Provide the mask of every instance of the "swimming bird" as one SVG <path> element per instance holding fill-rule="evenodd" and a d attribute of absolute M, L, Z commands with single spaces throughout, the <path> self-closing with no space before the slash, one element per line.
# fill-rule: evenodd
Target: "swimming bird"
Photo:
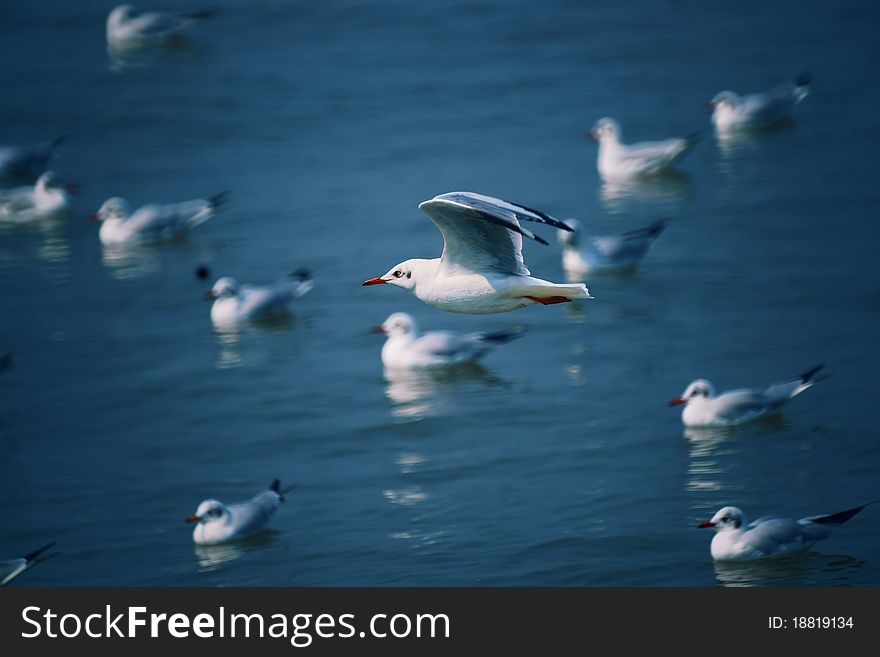
<path fill-rule="evenodd" d="M 616 180 L 647 175 L 661 174 L 670 170 L 692 149 L 699 139 L 696 133 L 686 137 L 665 139 L 661 141 L 641 142 L 627 145 L 621 142 L 622 133 L 619 124 L 613 118 L 603 117 L 596 122 L 588 136 L 599 143 L 599 149 L 597 161 L 597 168 L 602 178 L 608 180 Z"/>
<path fill-rule="evenodd" d="M 409 291 L 426 304 L 451 312 L 478 314 L 501 313 L 536 304 L 547 305 L 592 298 L 584 284 L 559 284 L 533 277 L 525 266 L 522 253 L 522 236 L 528 237 L 546 245 L 546 241 L 521 225 L 522 220 L 546 224 L 569 231 L 566 225 L 539 211 L 498 199 L 470 192 L 450 192 L 422 202 L 419 206 L 443 234 L 444 248 L 440 258 L 407 260 L 395 266 L 384 275 L 366 280 L 363 285 L 391 284 Z"/>
<path fill-rule="evenodd" d="M 570 231 L 558 230 L 558 238 L 563 246 L 563 266 L 570 279 L 579 279 L 589 273 L 621 273 L 634 271 L 665 229 L 665 221 L 660 220 L 646 227 L 616 235 L 604 236 L 585 236 L 579 226 L 579 222 L 573 218 L 563 220 L 571 229 Z"/>
<path fill-rule="evenodd" d="M 61 215 L 69 208 L 69 195 L 78 192 L 78 185 L 74 183 L 66 183 L 60 180 L 53 172 L 49 171 L 42 174 L 33 186 L 27 186 L 4 190 L 0 190 L 0 221 L 23 223 Z"/>
<path fill-rule="evenodd" d="M 125 4 L 116 7 L 109 13 L 106 24 L 106 36 L 108 44 L 113 48 L 122 49 L 164 45 L 177 38 L 181 38 L 196 22 L 214 15 L 213 11 L 208 10 L 182 14 L 166 12 L 137 12 L 133 6 Z"/>
<path fill-rule="evenodd" d="M 410 314 L 397 312 L 391 315 L 380 325 L 373 328 L 374 332 L 386 334 L 387 338 L 381 352 L 382 364 L 387 368 L 414 369 L 441 367 L 476 362 L 496 347 L 523 335 L 523 330 L 514 330 L 491 332 L 460 333 L 449 331 L 433 331 L 420 334 L 415 320 Z"/>
<path fill-rule="evenodd" d="M 809 548 L 818 541 L 830 535 L 833 529 L 843 524 L 865 508 L 872 502 L 842 512 L 807 517 L 797 520 L 764 516 L 747 525 L 743 512 L 737 507 L 727 506 L 719 510 L 711 520 L 700 523 L 699 528 L 713 528 L 716 532 L 710 547 L 711 557 L 717 561 L 742 561 L 781 556 Z"/>
<path fill-rule="evenodd" d="M 795 80 L 785 83 L 767 91 L 740 96 L 733 91 L 722 91 L 706 104 L 712 113 L 712 121 L 718 131 L 757 129 L 767 127 L 791 116 L 794 109 L 809 93 L 810 76 L 807 72 L 799 74 Z"/>
<path fill-rule="evenodd" d="M 238 323 L 262 318 L 288 311 L 292 301 L 304 295 L 311 290 L 314 284 L 310 272 L 304 269 L 300 269 L 270 285 L 263 286 L 249 285 L 239 285 L 237 281 L 230 277 L 223 277 L 217 280 L 205 297 L 213 301 L 210 314 L 213 322 L 218 325 L 234 325 Z"/>
<path fill-rule="evenodd" d="M 23 572 L 39 562 L 54 556 L 54 554 L 46 555 L 45 552 L 56 544 L 52 542 L 21 557 L 0 561 L 0 586 L 4 586 L 10 582 Z"/>
<path fill-rule="evenodd" d="M 199 545 L 212 545 L 243 538 L 260 530 L 267 524 L 284 499 L 285 494 L 298 486 L 296 484 L 281 490 L 279 479 L 275 479 L 268 488 L 249 500 L 226 505 L 215 499 L 206 499 L 200 503 L 195 513 L 186 519 L 187 523 L 197 523 L 193 532 L 193 541 Z"/>
<path fill-rule="evenodd" d="M 65 140 L 65 136 L 60 136 L 51 141 L 25 145 L 10 145 L 0 146 L 0 177 L 25 177 L 38 176 L 45 171 L 58 146 Z"/>
<path fill-rule="evenodd" d="M 156 241 L 180 237 L 215 215 L 217 210 L 225 201 L 226 193 L 222 192 L 207 199 L 192 200 L 178 203 L 158 204 L 147 204 L 131 213 L 125 200 L 119 197 L 113 197 L 106 200 L 97 212 L 92 214 L 92 220 L 100 223 L 99 238 L 103 245 Z"/>
<path fill-rule="evenodd" d="M 825 366 L 820 364 L 799 376 L 789 380 L 771 385 L 764 389 L 740 389 L 728 391 L 716 396 L 714 388 L 710 382 L 704 379 L 699 379 L 690 383 L 684 393 L 669 402 L 670 406 L 685 404 L 682 414 L 682 420 L 685 426 L 734 426 L 779 413 L 784 405 L 822 379 L 815 378 L 816 373 Z"/>

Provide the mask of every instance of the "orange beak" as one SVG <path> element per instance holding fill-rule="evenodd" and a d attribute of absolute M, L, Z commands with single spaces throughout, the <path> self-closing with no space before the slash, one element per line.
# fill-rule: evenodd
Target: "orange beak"
<path fill-rule="evenodd" d="M 669 402 L 669 406 L 675 406 L 683 404 L 687 401 L 686 400 L 679 396 L 674 398 Z"/>
<path fill-rule="evenodd" d="M 368 286 L 381 284 L 385 284 L 389 282 L 380 277 L 375 277 L 367 280 L 363 282 L 362 286 Z"/>
<path fill-rule="evenodd" d="M 200 519 L 200 517 L 194 514 L 189 516 L 185 519 L 185 523 L 189 523 L 198 522 Z"/>

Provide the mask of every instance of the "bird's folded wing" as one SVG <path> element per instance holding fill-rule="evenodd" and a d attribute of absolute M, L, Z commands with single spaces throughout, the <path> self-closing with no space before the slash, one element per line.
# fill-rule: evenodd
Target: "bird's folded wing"
<path fill-rule="evenodd" d="M 491 271 L 524 275 L 530 275 L 522 257 L 522 235 L 547 245 L 547 242 L 519 223 L 523 220 L 542 223 L 566 230 L 571 230 L 568 226 L 544 213 L 498 199 L 469 192 L 451 192 L 421 203 L 419 207 L 438 227 L 444 238 L 442 262 L 445 267 L 460 267 L 478 272 Z"/>
<path fill-rule="evenodd" d="M 807 536 L 802 526 L 792 519 L 766 517 L 755 521 L 749 525 L 751 529 L 744 535 L 750 546 L 766 555 L 772 555 L 782 548 L 787 547 L 800 547 L 802 543 L 806 541 L 816 540 L 821 536 Z"/>

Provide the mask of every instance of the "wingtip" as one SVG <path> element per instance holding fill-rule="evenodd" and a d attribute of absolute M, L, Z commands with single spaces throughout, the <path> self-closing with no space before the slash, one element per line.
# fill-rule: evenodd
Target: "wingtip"
<path fill-rule="evenodd" d="M 31 561 L 45 552 L 56 545 L 54 541 L 47 544 L 42 547 L 27 554 L 23 557 L 27 563 Z"/>
<path fill-rule="evenodd" d="M 795 79 L 795 85 L 799 87 L 807 86 L 811 83 L 812 79 L 811 74 L 807 71 L 803 71 L 797 75 Z"/>
<path fill-rule="evenodd" d="M 803 382 L 815 381 L 815 374 L 817 373 L 825 367 L 824 362 L 808 370 L 799 376 Z"/>

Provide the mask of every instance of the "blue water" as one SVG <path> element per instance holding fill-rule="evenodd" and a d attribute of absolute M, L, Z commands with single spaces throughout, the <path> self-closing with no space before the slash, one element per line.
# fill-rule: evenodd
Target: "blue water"
<path fill-rule="evenodd" d="M 728 503 L 755 517 L 771 513 L 798 517 L 844 509 L 876 498 L 880 452 L 876 432 L 877 327 L 880 316 L 877 246 L 877 9 L 869 2 L 765 4 L 637 1 L 628 3 L 397 1 L 308 3 L 220 0 L 218 15 L 192 32 L 192 45 L 119 63 L 107 56 L 103 21 L 112 4 L 6 0 L 0 25 L 0 142 L 27 142 L 68 134 L 52 168 L 84 186 L 67 220 L 0 233 L 0 352 L 14 352 L 14 367 L 0 374 L 0 556 L 12 556 L 54 540 L 62 553 L 19 578 L 19 585 L 880 585 L 880 507 L 870 507 L 801 560 L 730 568 L 712 565 L 708 535 L 695 526 Z M 405 258 L 440 254 L 440 236 L 416 205 L 438 193 L 463 189 L 508 198 L 562 217 L 576 216 L 594 233 L 625 231 L 666 216 L 669 227 L 637 275 L 588 279 L 595 301 L 491 316 L 454 315 L 429 308 L 401 290 L 359 286 Z M 428 329 L 493 330 L 523 325 L 528 335 L 490 355 L 480 369 L 386 380 L 371 326 L 398 310 L 410 312 Z M 695 377 L 708 377 L 721 389 L 784 380 L 821 361 L 833 375 L 790 405 L 782 421 L 728 433 L 684 432 L 678 411 L 665 405 Z M 102 249 L 88 215 L 113 194 L 137 203 L 200 197 L 228 189 L 230 205 L 183 242 L 121 254 Z M 316 284 L 288 322 L 222 337 L 213 332 L 194 268 L 200 263 L 243 282 L 267 282 L 302 266 L 315 272 Z M 603 114 L 618 118 L 628 142 L 703 131 L 704 139 L 682 164 L 683 176 L 647 188 L 619 190 L 600 185 L 586 131 Z M 722 89 L 760 91 L 806 70 L 813 74 L 812 92 L 787 126 L 730 145 L 717 142 L 702 103 Z M 184 520 L 206 496 L 232 501 L 252 496 L 274 477 L 301 483 L 260 537 L 224 548 L 195 550 Z M 537 227 L 552 245 L 526 244 L 525 259 L 536 276 L 564 279 L 554 234 Z"/>

